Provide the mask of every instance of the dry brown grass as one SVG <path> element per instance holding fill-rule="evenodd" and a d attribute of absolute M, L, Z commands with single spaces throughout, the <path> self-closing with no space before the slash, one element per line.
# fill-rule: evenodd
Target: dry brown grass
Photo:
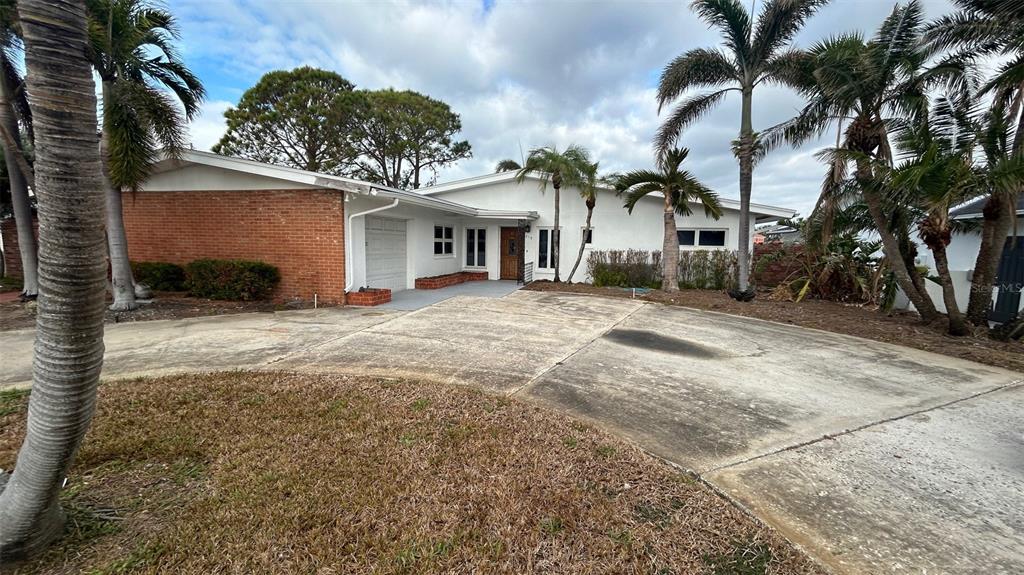
<path fill-rule="evenodd" d="M 467 389 L 420 382 L 310 375 L 233 373 L 108 383 L 101 386 L 99 410 L 63 498 L 71 511 L 70 534 L 48 554 L 19 570 L 23 573 L 640 573 L 648 574 L 732 573 L 815 574 L 820 569 L 771 530 L 764 528 L 699 483 L 606 433 L 536 406 Z M 0 397 L 9 409 L 0 415 L 0 468 L 11 467 L 24 430 L 24 396 Z"/>

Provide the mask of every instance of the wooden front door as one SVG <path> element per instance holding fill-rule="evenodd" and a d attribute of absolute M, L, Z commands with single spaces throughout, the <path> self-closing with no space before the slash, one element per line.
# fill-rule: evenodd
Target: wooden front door
<path fill-rule="evenodd" d="M 501 251 L 500 264 L 500 279 L 505 280 L 514 280 L 518 279 L 518 263 L 519 251 L 522 247 L 518 245 L 518 229 L 515 227 L 501 227 L 500 247 Z"/>

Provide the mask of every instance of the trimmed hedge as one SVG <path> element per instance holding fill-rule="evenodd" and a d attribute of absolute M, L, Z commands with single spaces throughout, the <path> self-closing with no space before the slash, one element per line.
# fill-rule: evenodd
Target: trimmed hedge
<path fill-rule="evenodd" d="M 268 299 L 280 281 L 280 273 L 276 267 L 259 261 L 201 259 L 189 263 L 185 268 L 186 279 L 185 284 L 191 296 L 224 300 L 255 300 Z"/>
<path fill-rule="evenodd" d="M 183 267 L 176 264 L 161 262 L 132 262 L 131 266 L 134 279 L 138 283 L 147 285 L 150 289 L 158 291 L 185 291 L 185 271 Z"/>
<path fill-rule="evenodd" d="M 631 250 L 592 251 L 587 261 L 588 271 L 593 285 L 632 288 L 647 288 L 660 289 L 662 282 L 662 270 L 661 251 Z M 681 250 L 678 271 L 679 287 L 685 289 L 727 289 L 734 287 L 737 262 L 736 252 L 725 250 Z"/>

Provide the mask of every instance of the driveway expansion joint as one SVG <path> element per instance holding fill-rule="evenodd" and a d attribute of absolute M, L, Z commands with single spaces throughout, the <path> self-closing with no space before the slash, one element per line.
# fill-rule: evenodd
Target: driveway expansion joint
<path fill-rule="evenodd" d="M 562 365 L 574 356 L 584 350 L 609 333 L 646 306 L 648 302 L 639 302 L 637 306 L 594 337 L 577 348 L 559 360 L 558 360 L 537 374 L 521 386 L 510 391 L 506 394 L 511 397 L 532 386 L 539 380 L 556 368 Z"/>
<path fill-rule="evenodd" d="M 799 449 L 828 440 L 832 440 L 878 426 L 938 410 L 1002 391 L 1024 385 L 1024 380 L 1015 380 L 1008 383 L 929 407 L 911 411 L 906 413 L 875 421 L 834 433 L 826 434 L 816 438 L 782 447 L 775 450 L 718 466 L 705 470 L 695 472 L 702 477 L 723 470 L 735 467 L 783 453 Z"/>

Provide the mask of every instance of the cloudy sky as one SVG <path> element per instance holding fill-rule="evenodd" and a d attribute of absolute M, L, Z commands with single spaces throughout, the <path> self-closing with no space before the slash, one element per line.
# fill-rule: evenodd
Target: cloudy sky
<path fill-rule="evenodd" d="M 473 156 L 440 173 L 440 182 L 488 173 L 500 158 L 518 159 L 533 146 L 579 144 L 586 146 L 609 172 L 653 165 L 651 140 L 659 122 L 654 93 L 660 71 L 670 59 L 690 48 L 718 45 L 718 37 L 690 13 L 686 0 L 555 0 L 533 2 L 517 0 L 470 0 L 442 2 L 214 0 L 171 0 L 168 5 L 181 21 L 183 55 L 210 92 L 201 117 L 190 127 L 195 148 L 208 150 L 224 132 L 223 112 L 267 71 L 310 65 L 334 70 L 361 88 L 412 89 L 446 101 L 463 119 L 463 137 L 472 144 Z M 735 95 L 684 135 L 682 143 L 691 149 L 689 169 L 724 197 L 738 198 L 738 168 L 729 148 L 739 129 L 739 96 Z M 823 170 L 813 155 L 824 143 L 774 152 L 755 170 L 753 201 L 809 211 L 816 197 Z M 805 46 L 843 30 L 860 30 L 869 35 L 894 5 L 892 0 L 832 0 L 797 37 L 796 44 Z M 765 86 L 755 92 L 754 127 L 758 130 L 793 116 L 802 102 L 786 89 Z M 948 0 L 925 0 L 926 13 L 931 18 L 950 10 Z"/>

